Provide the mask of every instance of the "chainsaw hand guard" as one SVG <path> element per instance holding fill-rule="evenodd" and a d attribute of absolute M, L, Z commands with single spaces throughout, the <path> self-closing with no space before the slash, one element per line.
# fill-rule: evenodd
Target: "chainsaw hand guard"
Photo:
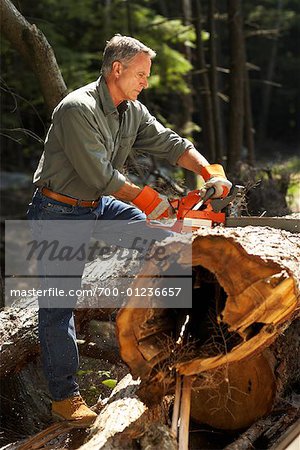
<path fill-rule="evenodd" d="M 175 217 L 175 212 L 172 206 L 166 197 L 160 194 L 149 186 L 145 186 L 138 196 L 131 202 L 144 212 L 149 220 L 168 219 Z"/>

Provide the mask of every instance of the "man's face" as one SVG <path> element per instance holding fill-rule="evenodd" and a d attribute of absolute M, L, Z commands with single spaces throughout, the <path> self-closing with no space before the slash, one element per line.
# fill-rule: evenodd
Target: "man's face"
<path fill-rule="evenodd" d="M 118 89 L 120 97 L 124 100 L 136 100 L 138 96 L 142 90 L 148 88 L 148 78 L 150 75 L 151 64 L 151 60 L 149 55 L 145 53 L 139 53 L 126 65 L 120 63 L 120 69 L 116 81 L 116 85 Z"/>

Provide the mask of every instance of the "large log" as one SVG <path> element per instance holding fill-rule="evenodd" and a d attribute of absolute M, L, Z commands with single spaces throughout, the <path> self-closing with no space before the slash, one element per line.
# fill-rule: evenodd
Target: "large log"
<path fill-rule="evenodd" d="M 39 431 L 51 421 L 50 400 L 46 382 L 42 373 L 39 355 L 39 345 L 37 327 L 37 308 L 32 307 L 24 308 L 12 308 L 4 308 L 0 313 L 0 387 L 2 395 L 0 418 L 4 431 L 1 437 L 9 442 L 14 439 Z M 97 294 L 94 298 L 80 298 L 75 315 L 77 334 L 81 341 L 79 347 L 81 357 L 85 355 L 99 360 L 99 369 L 106 366 L 108 362 L 113 365 L 117 365 L 121 362 L 117 343 L 114 337 L 114 320 L 117 309 L 112 304 L 111 299 L 107 296 Z M 124 288 L 132 282 L 127 276 L 128 267 L 124 268 L 124 263 L 115 258 L 100 262 L 96 260 L 86 265 L 82 285 L 84 289 L 99 288 L 98 293 L 104 288 L 112 289 L 120 284 Z M 131 264 L 139 266 L 140 262 L 133 260 Z M 80 383 L 82 388 L 84 383 Z M 94 307 L 100 305 L 100 308 Z"/>
<path fill-rule="evenodd" d="M 136 308 L 138 298 L 132 297 L 125 308 L 120 311 L 117 318 L 117 325 L 121 356 L 129 366 L 134 377 L 140 377 L 143 381 L 139 393 L 148 402 L 155 401 L 162 395 L 173 390 L 175 373 L 194 377 L 191 414 L 194 420 L 220 428 L 237 429 L 249 426 L 257 419 L 270 411 L 287 386 L 299 377 L 300 359 L 295 357 L 299 351 L 299 305 L 300 261 L 299 236 L 285 231 L 259 227 L 246 227 L 233 229 L 201 229 L 190 239 L 186 236 L 177 236 L 164 241 L 169 254 L 173 254 L 177 264 L 183 266 L 191 264 L 193 268 L 193 308 L 185 311 L 164 309 L 162 299 L 149 299 L 149 308 Z M 187 316 L 191 316 L 185 331 L 186 339 L 185 344 L 177 345 L 178 330 Z M 135 280 L 133 287 L 150 287 L 153 280 L 140 277 Z M 149 261 L 146 272 L 151 273 L 153 262 Z M 162 274 L 169 270 L 165 263 L 160 269 Z M 189 245 L 192 245 L 192 261 L 189 261 Z M 285 340 L 289 346 L 285 353 L 282 349 Z"/>
<path fill-rule="evenodd" d="M 134 381 L 129 373 L 118 384 L 112 393 L 106 404 L 93 425 L 87 441 L 79 450 L 103 450 L 136 449 L 136 445 L 135 440 L 143 437 L 144 443 L 141 448 L 145 448 L 150 436 L 146 434 L 148 428 L 154 424 L 161 427 L 167 420 L 167 408 L 165 403 L 161 403 L 149 408 L 145 405 L 137 395 L 137 392 L 140 381 Z M 160 437 L 164 436 L 165 441 L 170 443 L 168 447 L 164 447 L 160 441 L 160 448 L 175 449 L 174 441 L 168 432 L 164 430 Z M 153 428 L 150 433 L 153 434 Z"/>
<path fill-rule="evenodd" d="M 0 312 L 0 378 L 9 376 L 11 374 L 19 372 L 28 362 L 33 360 L 39 354 L 39 348 L 37 328 L 37 308 L 29 306 L 24 308 L 13 307 L 5 308 Z M 132 279 L 126 276 L 128 271 L 128 264 L 125 268 L 124 262 L 115 257 L 100 262 L 97 259 L 86 265 L 83 277 L 82 284 L 82 289 L 92 289 L 98 292 L 94 297 L 84 298 L 79 298 L 77 309 L 75 313 L 76 319 L 76 326 L 77 332 L 85 335 L 88 331 L 88 324 L 92 319 L 105 320 L 114 319 L 119 307 L 113 307 L 111 297 L 98 294 L 104 288 L 110 289 L 122 286 L 122 290 L 126 292 L 126 287 L 130 285 Z M 130 270 L 132 274 L 140 268 L 141 261 L 133 257 L 131 263 Z M 117 299 L 119 303 L 126 300 L 122 297 Z M 109 356 L 109 352 L 106 352 L 106 356 Z M 17 301 L 14 305 L 18 305 Z"/>
<path fill-rule="evenodd" d="M 6 308 L 0 312 L 0 379 L 8 377 L 21 371 L 30 362 L 34 361 L 40 352 L 38 336 L 37 309 Z M 112 310 L 101 310 L 93 308 L 91 309 L 78 309 L 75 313 L 76 327 L 77 333 L 87 337 L 86 345 L 83 349 L 84 353 L 93 355 L 93 347 L 88 345 L 89 334 L 88 325 L 89 321 L 93 319 L 104 320 L 109 320 Z M 97 346 L 97 350 L 100 357 L 104 359 L 109 358 L 108 346 L 104 345 L 102 349 Z"/>
<path fill-rule="evenodd" d="M 193 270 L 194 306 L 193 311 L 176 311 L 152 308 L 125 309 L 120 312 L 117 321 L 123 359 L 125 347 L 127 358 L 132 352 L 131 369 L 136 377 L 140 372 L 142 378 L 141 389 L 138 383 L 133 383 L 134 391 L 124 386 L 121 397 L 115 396 L 100 415 L 85 448 L 91 448 L 91 439 L 95 439 L 96 448 L 135 448 L 135 438 L 147 448 L 149 438 L 158 440 L 159 428 L 156 424 L 166 422 L 165 412 L 158 400 L 164 393 L 171 391 L 175 372 L 200 363 L 200 373 L 190 373 L 195 378 L 192 405 L 192 417 L 201 422 L 205 422 L 221 428 L 240 428 L 264 413 L 256 408 L 253 415 L 253 398 L 260 399 L 262 404 L 266 403 L 268 409 L 273 406 L 279 393 L 283 393 L 289 376 L 291 381 L 299 375 L 298 359 L 293 351 L 287 353 L 285 346 L 299 351 L 299 323 L 297 319 L 298 283 L 296 262 L 297 254 L 295 236 L 275 231 L 280 236 L 291 241 L 290 254 L 283 262 L 281 256 L 270 258 L 270 253 L 276 253 L 274 243 L 250 252 L 251 234 L 254 239 L 261 236 L 263 229 L 233 230 L 233 235 L 227 230 L 203 230 L 193 237 L 193 244 L 188 236 L 178 236 L 165 241 L 164 246 L 169 247 L 173 262 L 184 265 L 191 264 L 186 246 L 192 245 L 197 257 Z M 208 255 L 209 246 L 207 242 L 213 243 L 211 252 L 219 257 L 218 263 L 222 266 L 220 259 L 226 255 L 227 261 L 223 271 L 231 273 L 227 265 L 239 255 L 245 259 L 249 276 L 253 277 L 258 264 L 257 277 L 262 276 L 265 268 L 271 266 L 274 276 L 279 273 L 284 275 L 278 284 L 272 285 L 271 294 L 287 279 L 295 283 L 294 296 L 288 297 L 283 305 L 277 296 L 278 315 L 272 309 L 270 321 L 263 308 L 260 314 L 266 314 L 266 324 L 271 324 L 278 331 L 271 344 L 263 339 L 261 347 L 256 347 L 243 358 L 224 364 L 224 355 L 234 352 L 251 341 L 256 344 L 255 336 L 263 331 L 264 326 L 254 328 L 251 334 L 245 334 L 245 328 L 229 331 L 229 325 L 223 323 L 223 316 L 229 297 L 226 290 L 219 280 L 225 276 L 221 270 L 214 273 L 208 268 L 213 255 Z M 178 335 L 178 324 L 183 322 L 181 312 L 184 318 L 187 312 L 194 312 L 195 316 L 187 328 L 190 340 L 198 332 L 196 342 L 187 342 L 178 349 L 173 339 Z M 115 418 L 118 401 L 124 406 L 122 420 L 127 422 L 120 429 L 120 421 Z M 137 278 L 133 286 L 146 286 L 151 281 L 144 278 Z M 270 298 L 257 294 L 257 307 Z M 207 409 L 197 411 L 199 404 L 213 400 Z M 167 442 L 169 438 L 167 430 L 163 429 L 160 435 L 165 437 Z M 142 400 L 149 402 L 150 397 L 155 404 L 149 407 Z M 234 291 L 235 284 L 228 280 L 228 285 Z M 148 426 L 152 431 L 148 437 L 145 431 Z M 133 306 L 136 299 L 132 298 L 128 306 Z M 239 299 L 243 288 L 247 291 L 247 286 L 238 290 Z M 138 411 L 142 412 L 139 419 L 135 415 Z M 288 254 L 287 249 L 283 249 L 281 254 Z M 233 397 L 236 392 L 241 395 L 237 398 Z M 215 368 L 218 356 L 220 364 Z M 256 382 L 260 378 L 265 385 Z M 173 445 L 171 437 L 168 448 Z M 164 266 L 162 272 L 169 269 Z M 234 280 L 239 275 L 233 274 Z M 242 340 L 239 333 L 244 333 Z M 225 423 L 220 422 L 225 416 Z M 253 248 L 258 246 L 254 241 Z M 246 408 L 247 414 L 242 413 Z M 230 244 L 228 250 L 226 242 Z M 245 404 L 245 397 L 249 403 Z M 253 358 L 257 361 L 254 365 Z"/>
<path fill-rule="evenodd" d="M 95 405 L 93 409 L 99 413 L 95 422 L 91 428 L 86 430 L 84 434 L 78 434 L 76 428 L 70 423 L 53 424 L 28 439 L 16 443 L 16 445 L 8 448 L 18 448 L 22 450 L 28 450 L 42 448 L 58 449 L 63 448 L 76 448 L 80 450 L 119 450 L 159 448 L 167 450 L 177 450 L 176 442 L 169 429 L 165 424 L 168 420 L 168 411 L 170 402 L 166 400 L 151 408 L 147 407 L 136 394 L 141 381 L 134 381 L 128 373 L 117 385 L 109 397 Z"/>

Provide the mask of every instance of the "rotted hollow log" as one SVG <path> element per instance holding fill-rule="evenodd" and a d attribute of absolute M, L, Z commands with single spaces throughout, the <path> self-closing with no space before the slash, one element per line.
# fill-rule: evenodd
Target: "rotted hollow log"
<path fill-rule="evenodd" d="M 125 308 L 121 309 L 117 318 L 118 339 L 122 358 L 129 366 L 134 377 L 142 377 L 140 395 L 148 402 L 157 401 L 160 396 L 173 390 L 175 372 L 195 378 L 193 386 L 191 415 L 194 420 L 222 429 L 238 429 L 246 427 L 270 411 L 289 383 L 293 383 L 299 375 L 299 319 L 299 291 L 300 271 L 299 266 L 300 252 L 297 235 L 285 231 L 259 227 L 246 227 L 231 229 L 201 229 L 190 239 L 186 236 L 177 236 L 163 241 L 169 253 L 173 253 L 177 264 L 184 266 L 191 264 L 193 273 L 193 308 L 173 310 L 160 307 L 159 298 L 155 304 L 149 299 L 149 308 L 136 308 L 137 299 L 132 297 Z M 184 344 L 177 345 L 178 329 L 187 319 Z M 141 277 L 136 279 L 133 287 L 146 287 L 154 281 Z M 286 352 L 278 350 L 289 335 L 294 336 L 289 342 Z M 192 245 L 192 262 L 188 259 L 188 245 Z M 153 262 L 149 262 L 146 271 L 150 272 Z M 168 268 L 162 265 L 161 272 L 165 272 Z"/>

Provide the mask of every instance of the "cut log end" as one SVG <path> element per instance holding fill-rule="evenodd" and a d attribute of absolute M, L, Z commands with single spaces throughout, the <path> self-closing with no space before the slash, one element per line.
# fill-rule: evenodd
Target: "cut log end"
<path fill-rule="evenodd" d="M 264 350 L 272 344 L 297 315 L 299 271 L 295 263 L 295 247 L 291 249 L 284 261 L 280 247 L 281 243 L 277 238 L 277 249 L 274 240 L 267 246 L 269 231 L 259 231 L 259 236 L 264 245 L 263 249 L 257 245 L 255 232 L 239 230 L 200 231 L 194 238 L 192 263 L 193 273 L 193 308 L 176 310 L 159 308 L 134 309 L 135 298 L 129 300 L 128 307 L 120 311 L 117 320 L 121 356 L 131 369 L 133 375 L 144 380 L 141 388 L 149 401 L 174 389 L 174 376 L 176 371 L 185 376 L 197 375 L 201 383 L 208 373 L 212 386 L 203 385 L 200 391 L 193 390 L 193 397 L 198 399 L 195 403 L 203 403 L 210 398 L 210 411 L 216 411 L 204 417 L 202 412 L 198 411 L 193 400 L 192 416 L 199 416 L 201 421 L 223 428 L 233 429 L 242 428 L 270 410 L 276 396 L 276 386 L 273 369 L 263 355 Z M 180 247 L 177 239 L 174 249 L 185 263 L 187 259 L 186 242 Z M 188 314 L 189 318 L 183 342 L 178 346 L 178 332 Z M 146 286 L 153 280 L 136 279 L 135 286 Z M 219 391 L 216 397 L 210 395 L 215 389 L 216 376 Z M 246 375 L 244 380 L 239 374 L 241 366 Z M 266 389 L 259 383 L 259 379 L 266 380 Z M 225 424 L 219 419 L 222 415 L 227 419 Z M 265 407 L 259 406 L 261 398 Z M 223 414 L 228 407 L 228 416 Z"/>
<path fill-rule="evenodd" d="M 263 416 L 269 412 L 273 404 L 276 393 L 276 381 L 274 376 L 273 367 L 271 366 L 267 356 L 262 354 L 252 359 L 229 365 L 228 367 L 210 374 L 204 374 L 202 382 L 198 380 L 199 389 L 196 385 L 193 390 L 191 410 L 191 416 L 196 422 L 203 423 L 222 429 L 236 429 L 245 428 L 249 426 L 259 418 Z"/>

